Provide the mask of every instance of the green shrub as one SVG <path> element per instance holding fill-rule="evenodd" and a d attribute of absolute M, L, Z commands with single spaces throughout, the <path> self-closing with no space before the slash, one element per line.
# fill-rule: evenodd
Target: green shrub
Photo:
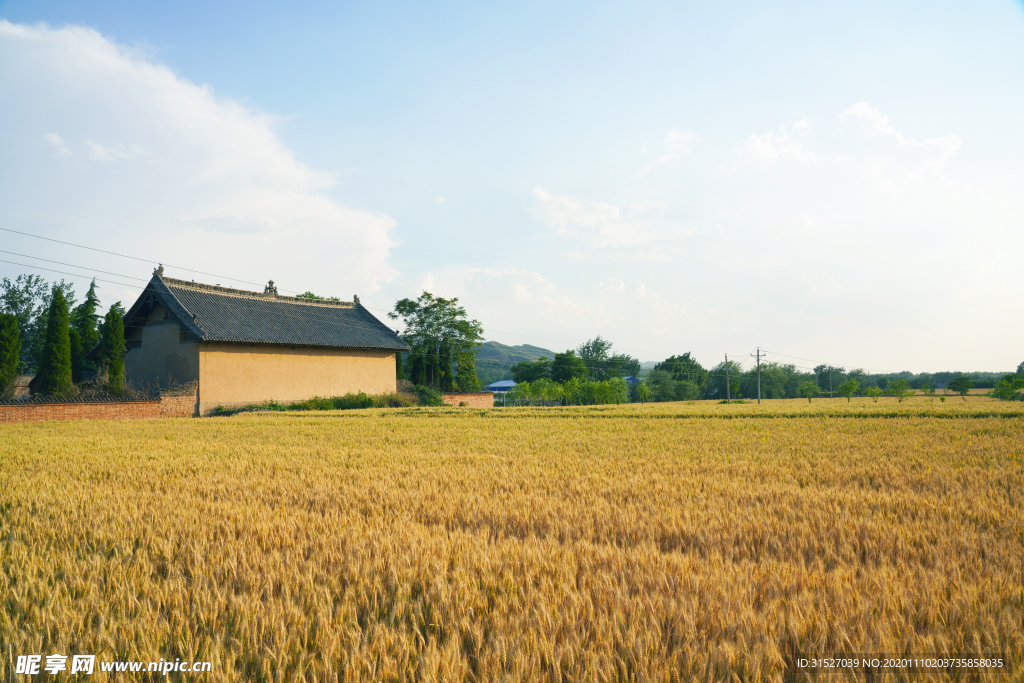
<path fill-rule="evenodd" d="M 423 385 L 414 385 L 413 390 L 421 406 L 442 406 L 446 405 L 443 400 L 441 392 Z"/>

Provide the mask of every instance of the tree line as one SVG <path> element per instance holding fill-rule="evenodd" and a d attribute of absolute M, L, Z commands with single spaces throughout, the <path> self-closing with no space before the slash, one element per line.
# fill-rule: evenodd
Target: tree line
<path fill-rule="evenodd" d="M 847 397 L 864 396 L 875 398 L 885 395 L 902 400 L 918 391 L 926 395 L 934 395 L 940 384 L 946 390 L 965 396 L 973 387 L 992 388 L 992 396 L 1012 400 L 1024 385 L 1024 362 L 1018 367 L 1017 372 L 1000 377 L 995 373 L 984 373 L 998 377 L 992 382 L 978 381 L 965 373 L 920 373 L 871 374 L 861 369 L 850 369 L 822 364 L 808 372 L 789 363 L 762 362 L 759 374 L 756 366 L 746 369 L 734 361 L 722 362 L 707 370 L 687 352 L 680 356 L 673 356 L 658 364 L 644 377 L 653 401 L 671 401 L 705 399 L 727 400 L 758 397 L 758 383 L 761 398 L 769 399 L 794 398 L 812 398 L 822 395 Z"/>
<path fill-rule="evenodd" d="M 61 280 L 50 285 L 38 275 L 20 275 L 13 281 L 5 277 L 0 284 L 0 398 L 10 398 L 18 375 L 35 374 L 34 389 L 36 393 L 57 398 L 71 398 L 78 395 L 80 386 L 90 377 L 108 393 L 121 396 L 125 391 L 123 306 L 118 301 L 101 318 L 96 281 L 92 281 L 83 301 L 77 304 L 73 286 Z M 86 356 L 98 346 L 99 350 L 92 361 Z"/>

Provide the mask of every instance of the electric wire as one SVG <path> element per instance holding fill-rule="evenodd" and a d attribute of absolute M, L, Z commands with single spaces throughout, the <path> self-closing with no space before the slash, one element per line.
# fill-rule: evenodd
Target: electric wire
<path fill-rule="evenodd" d="M 28 268 L 34 268 L 39 270 L 43 270 L 73 277 L 89 278 L 90 276 L 82 275 L 39 266 L 23 264 L 11 261 L 0 259 L 0 263 L 6 263 L 20 266 Z M 141 290 L 144 290 L 145 288 L 135 284 L 124 283 L 98 278 L 92 278 L 98 281 Z"/>
<path fill-rule="evenodd" d="M 152 264 L 160 262 L 70 242 L 7 228 L 0 227 L 3 231 L 83 249 Z M 147 279 L 102 270 L 4 250 L 0 250 L 3 253 L 65 266 L 127 279 L 143 281 Z M 175 268 L 189 272 L 257 286 L 261 284 L 228 276 L 216 274 L 171 264 L 162 264 L 168 267 Z M 487 332 L 572 344 L 568 341 L 488 328 L 482 328 Z M 0 259 L 0 262 L 28 268 L 35 268 L 73 277 L 91 277 L 40 266 L 36 266 Z M 379 330 L 380 329 L 362 323 L 323 320 L 324 323 Z M 828 363 L 825 361 L 794 356 L 765 349 L 764 353 L 811 362 Z M 94 277 L 98 281 L 138 289 L 145 289 L 137 285 L 118 282 Z M 876 368 L 864 368 L 859 369 L 872 370 L 877 374 L 895 374 L 891 371 L 883 371 Z M 387 309 L 360 304 L 365 308 L 390 313 Z M 647 353 L 649 352 L 633 349 L 620 349 L 632 353 Z M 814 371 L 814 368 L 793 365 L 792 367 Z M 297 291 L 279 287 L 282 291 L 293 292 Z M 749 354 L 734 354 L 738 355 L 751 355 Z M 849 366 L 845 363 L 843 367 Z"/>
<path fill-rule="evenodd" d="M 53 242 L 97 252 L 129 259 L 151 264 L 155 263 L 159 264 L 163 263 L 156 260 L 142 258 L 87 246 L 83 245 L 6 228 L 0 227 L 0 230 L 34 238 Z M 258 283 L 247 281 L 237 278 L 205 272 L 181 266 L 165 263 L 166 266 L 190 272 L 242 283 L 257 286 L 263 286 L 264 283 Z M 294 292 L 294 290 L 279 288 L 289 292 Z"/>

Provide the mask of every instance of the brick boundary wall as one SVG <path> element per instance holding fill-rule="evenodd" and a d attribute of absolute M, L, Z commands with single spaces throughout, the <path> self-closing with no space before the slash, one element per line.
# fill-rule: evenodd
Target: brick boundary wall
<path fill-rule="evenodd" d="M 57 420 L 138 419 L 161 417 L 161 400 L 150 401 L 108 402 L 26 403 L 19 405 L 11 403 L 0 405 L 0 423 L 31 422 Z"/>
<path fill-rule="evenodd" d="M 4 402 L 0 403 L 0 424 L 23 422 L 82 420 L 116 420 L 170 417 L 194 417 L 196 412 L 196 395 L 173 396 L 162 396 L 158 399 L 127 401 L 106 401 Z"/>
<path fill-rule="evenodd" d="M 160 417 L 196 417 L 197 402 L 196 396 L 187 396 L 161 397 L 160 404 Z"/>
<path fill-rule="evenodd" d="M 447 393 L 442 396 L 444 402 L 449 405 L 458 407 L 461 402 L 466 402 L 468 407 L 479 408 L 491 408 L 494 404 L 493 393 L 489 392 L 476 392 L 472 393 Z"/>

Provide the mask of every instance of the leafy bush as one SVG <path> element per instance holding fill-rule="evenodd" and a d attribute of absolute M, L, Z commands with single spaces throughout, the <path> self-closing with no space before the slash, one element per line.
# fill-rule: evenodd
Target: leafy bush
<path fill-rule="evenodd" d="M 228 408 L 220 405 L 212 411 L 211 416 L 228 416 L 246 412 L 273 412 L 327 410 L 342 410 L 391 407 L 409 407 L 417 404 L 416 400 L 406 395 L 396 393 L 377 395 L 369 395 L 364 392 L 354 394 L 350 393 L 343 396 L 331 397 L 317 397 L 285 404 L 272 400 L 257 404 Z M 438 405 L 433 403 L 427 404 L 421 402 L 422 405 Z"/>
<path fill-rule="evenodd" d="M 446 405 L 443 400 L 441 392 L 424 385 L 414 385 L 413 391 L 421 406 L 442 406 Z"/>
<path fill-rule="evenodd" d="M 998 381 L 995 385 L 991 393 L 992 396 L 1000 400 L 1009 401 L 1017 400 L 1019 396 L 1018 392 L 1024 387 L 1024 379 L 1015 374 L 1009 374 Z"/>

